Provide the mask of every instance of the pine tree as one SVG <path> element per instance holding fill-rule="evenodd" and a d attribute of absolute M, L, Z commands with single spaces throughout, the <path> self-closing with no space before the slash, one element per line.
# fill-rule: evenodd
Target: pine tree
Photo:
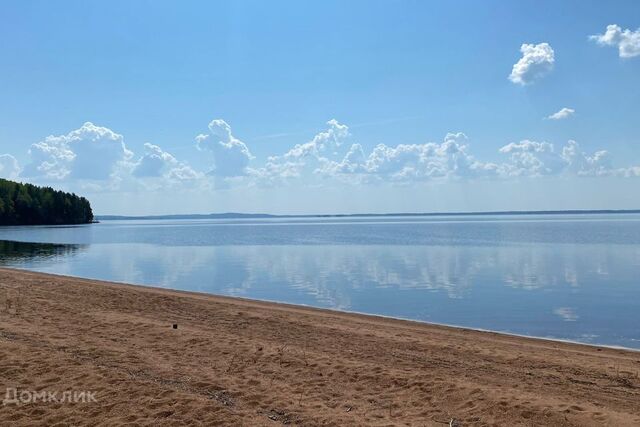
<path fill-rule="evenodd" d="M 29 184 L 24 184 L 0 179 L 0 225 L 48 225 L 89 223 L 93 221 L 93 213 L 89 202 L 86 198 L 70 193 L 55 190 L 49 187 L 40 187 Z"/>

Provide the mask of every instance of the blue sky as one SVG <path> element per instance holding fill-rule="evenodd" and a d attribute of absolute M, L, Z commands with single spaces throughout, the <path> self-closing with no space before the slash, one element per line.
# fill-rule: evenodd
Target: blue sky
<path fill-rule="evenodd" d="M 440 2 L 372 1 L 84 2 L 4 2 L 0 8 L 0 157 L 0 176 L 60 187 L 87 195 L 98 213 L 130 214 L 229 211 L 297 213 L 523 209 L 640 208 L 640 140 L 640 2 L 624 2 Z"/>

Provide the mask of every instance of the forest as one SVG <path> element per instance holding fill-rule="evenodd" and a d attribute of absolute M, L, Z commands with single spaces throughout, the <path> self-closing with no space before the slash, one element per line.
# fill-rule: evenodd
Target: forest
<path fill-rule="evenodd" d="M 0 179 L 0 225 L 46 225 L 79 224 L 91 223 L 93 219 L 93 212 L 88 200 L 75 194 L 59 191 L 49 187 L 42 187 Z"/>

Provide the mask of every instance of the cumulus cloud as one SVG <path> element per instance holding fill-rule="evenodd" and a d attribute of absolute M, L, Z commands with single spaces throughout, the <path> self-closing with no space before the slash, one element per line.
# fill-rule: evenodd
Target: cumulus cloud
<path fill-rule="evenodd" d="M 22 173 L 26 177 L 42 177 L 50 179 L 62 179 L 66 177 L 70 174 L 70 167 L 75 158 L 75 154 L 69 149 L 67 145 L 51 139 L 55 137 L 51 136 L 44 141 L 32 144 L 28 152 L 32 161 L 26 165 Z"/>
<path fill-rule="evenodd" d="M 17 159 L 11 155 L 7 154 L 2 154 L 0 157 L 0 178 L 11 179 L 16 179 L 20 172 L 20 168 Z"/>
<path fill-rule="evenodd" d="M 620 26 L 613 24 L 607 26 L 606 31 L 602 34 L 593 35 L 589 36 L 589 39 L 594 41 L 601 46 L 612 46 L 617 47 L 621 58 L 630 58 L 640 56 L 640 28 L 635 31 L 628 29 L 623 30 Z"/>
<path fill-rule="evenodd" d="M 392 147 L 381 144 L 375 147 L 365 163 L 365 169 L 369 173 L 386 177 L 395 180 L 441 178 L 450 176 L 467 177 L 491 174 L 495 168 L 490 164 L 484 164 L 475 160 L 469 153 L 466 143 L 468 137 L 462 133 L 448 133 L 442 143 L 402 144 Z"/>
<path fill-rule="evenodd" d="M 640 177 L 640 166 L 632 166 L 632 167 L 620 169 L 620 175 L 627 177 Z"/>
<path fill-rule="evenodd" d="M 582 176 L 599 176 L 608 175 L 615 172 L 612 166 L 610 155 L 606 150 L 600 150 L 590 155 L 581 151 L 579 145 L 576 141 L 570 140 L 562 149 L 561 157 L 566 163 L 566 170 L 571 173 Z"/>
<path fill-rule="evenodd" d="M 353 174 L 366 172 L 366 168 L 365 166 L 367 159 L 361 144 L 352 144 L 342 160 L 338 161 L 327 161 L 322 170 L 325 174 L 334 176 L 341 174 Z"/>
<path fill-rule="evenodd" d="M 349 136 L 349 130 L 348 126 L 341 124 L 336 120 L 332 119 L 327 122 L 328 129 L 319 133 L 310 141 L 304 144 L 299 144 L 295 146 L 284 155 L 284 159 L 300 159 L 309 156 L 319 157 L 324 152 L 328 150 L 334 151 L 342 145 L 343 140 Z"/>
<path fill-rule="evenodd" d="M 162 150 L 159 146 L 148 143 L 144 143 L 145 153 L 137 162 L 132 172 L 134 176 L 143 177 L 155 177 L 162 176 L 165 172 L 167 168 L 177 164 L 177 160 L 169 153 Z"/>
<path fill-rule="evenodd" d="M 590 155 L 582 151 L 576 141 L 570 140 L 561 150 L 556 150 L 553 144 L 546 142 L 540 142 L 524 140 L 517 143 L 511 143 L 500 148 L 499 152 L 508 155 L 508 161 L 499 166 L 500 174 L 504 176 L 540 176 L 564 174 L 571 174 L 581 176 L 601 176 L 617 173 L 611 165 L 609 152 L 602 150 Z"/>
<path fill-rule="evenodd" d="M 508 78 L 515 84 L 526 85 L 547 74 L 552 70 L 555 61 L 554 52 L 551 46 L 547 43 L 542 43 L 538 44 L 522 44 L 520 49 L 522 56 L 517 63 L 513 65 L 512 71 Z"/>
<path fill-rule="evenodd" d="M 201 134 L 196 137 L 197 146 L 200 150 L 213 152 L 215 165 L 210 174 L 214 176 L 224 178 L 241 176 L 246 174 L 249 162 L 253 157 L 248 148 L 244 143 L 233 136 L 230 126 L 224 120 L 218 119 L 210 121 L 209 128 L 210 134 Z"/>
<path fill-rule="evenodd" d="M 198 173 L 186 164 L 178 161 L 174 156 L 167 152 L 162 150 L 159 146 L 148 143 L 144 144 L 145 153 L 135 164 L 132 173 L 134 176 L 142 178 L 158 178 L 162 177 L 179 180 L 190 180 L 198 177 Z"/>
<path fill-rule="evenodd" d="M 186 164 L 184 163 L 179 163 L 177 166 L 169 170 L 169 172 L 167 175 L 168 178 L 179 181 L 183 181 L 194 180 L 199 178 L 203 175 L 196 171 Z"/>
<path fill-rule="evenodd" d="M 90 122 L 86 122 L 83 126 L 64 135 L 56 136 L 49 136 L 43 141 L 33 144 L 29 151 L 31 162 L 24 168 L 23 175 L 29 177 L 42 177 L 50 179 L 61 179 L 68 178 L 88 180 L 104 180 L 109 179 L 119 166 L 123 166 L 134 154 L 125 147 L 123 136 L 105 127 L 97 126 Z"/>
<path fill-rule="evenodd" d="M 257 183 L 270 185 L 297 180 L 308 184 L 320 178 L 334 178 L 343 182 L 358 183 L 393 182 L 412 182 L 453 179 L 532 177 L 560 175 L 575 176 L 605 176 L 609 175 L 628 176 L 640 175 L 640 170 L 637 166 L 619 170 L 613 167 L 609 153 L 604 150 L 587 153 L 582 150 L 576 141 L 571 140 L 558 148 L 551 143 L 526 140 L 510 143 L 497 150 L 505 156 L 503 161 L 495 162 L 478 160 L 471 153 L 465 133 L 448 133 L 441 142 L 429 142 L 421 144 L 399 144 L 395 145 L 377 144 L 368 154 L 362 144 L 354 143 L 346 147 L 343 140 L 350 134 L 347 126 L 333 120 L 328 122 L 328 129 L 321 132 L 309 142 L 297 145 L 280 156 L 269 157 L 263 167 L 249 170 L 248 175 Z"/>
<path fill-rule="evenodd" d="M 340 123 L 334 118 L 326 122 L 327 128 L 317 134 L 308 142 L 296 145 L 282 155 L 278 156 L 270 156 L 263 167 L 249 170 L 249 174 L 263 184 L 271 185 L 283 181 L 287 181 L 308 174 L 320 174 L 331 162 L 330 158 L 341 155 L 344 142 L 350 135 L 348 126 Z"/>
<path fill-rule="evenodd" d="M 329 129 L 319 134 L 310 142 L 298 145 L 283 156 L 271 158 L 265 167 L 258 172 L 260 177 L 274 179 L 274 175 L 281 178 L 300 177 L 304 171 L 311 171 L 318 176 L 338 178 L 360 182 L 387 180 L 401 182 L 451 177 L 489 176 L 496 173 L 498 167 L 490 163 L 483 163 L 476 160 L 469 154 L 466 144 L 467 137 L 462 133 L 448 133 L 442 143 L 408 144 L 401 144 L 394 146 L 379 143 L 367 156 L 361 144 L 352 144 L 347 151 L 331 151 L 329 147 L 336 148 L 342 146 L 344 138 L 349 135 L 348 127 L 333 120 L 328 122 Z"/>
<path fill-rule="evenodd" d="M 575 113 L 575 109 L 565 107 L 560 110 L 548 116 L 547 119 L 554 120 L 562 120 L 570 117 L 574 115 Z"/>
<path fill-rule="evenodd" d="M 503 165 L 503 170 L 508 175 L 516 176 L 527 175 L 539 176 L 555 174 L 562 170 L 564 165 L 562 159 L 555 151 L 553 144 L 545 142 L 540 142 L 524 140 L 519 142 L 510 143 L 499 149 L 499 152 L 508 155 L 509 159 L 508 163 Z"/>
<path fill-rule="evenodd" d="M 358 151 L 352 151 L 339 163 L 327 169 L 332 172 L 341 174 L 350 173 L 360 173 L 394 181 L 421 180 L 437 178 L 475 176 L 490 174 L 494 168 L 490 165 L 476 161 L 469 153 L 466 143 L 467 139 L 466 135 L 462 133 L 448 133 L 442 143 L 404 144 L 393 146 L 378 144 L 367 157 L 363 158 Z M 362 162 L 360 164 L 356 163 L 356 159 Z"/>
<path fill-rule="evenodd" d="M 348 126 L 333 119 L 309 141 L 294 146 L 280 155 L 268 157 L 261 167 L 249 167 L 249 161 L 254 158 L 245 144 L 234 136 L 229 125 L 224 120 L 213 120 L 209 125 L 209 133 L 196 136 L 197 149 L 212 153 L 215 163 L 213 171 L 207 173 L 218 178 L 213 183 L 215 188 L 243 185 L 279 185 L 296 181 L 303 185 L 313 186 L 330 181 L 351 184 L 392 182 L 399 183 L 468 179 L 555 176 L 640 176 L 640 166 L 633 165 L 623 168 L 614 168 L 609 153 L 603 150 L 586 153 L 573 139 L 557 147 L 553 143 L 527 140 L 509 143 L 498 150 L 502 160 L 496 162 L 480 160 L 472 155 L 468 138 L 463 132 L 447 133 L 442 141 L 411 144 L 378 144 L 369 149 L 357 142 L 346 143 L 351 136 Z M 207 174 L 197 171 L 157 145 L 146 143 L 142 154 L 133 158 L 133 153 L 126 148 L 122 135 L 87 122 L 80 128 L 61 136 L 50 136 L 32 145 L 29 151 L 31 159 L 22 172 L 14 156 L 0 154 L 0 176 L 33 178 L 37 180 L 79 180 L 82 188 L 109 189 L 129 188 L 156 189 L 192 185 L 210 188 L 212 182 L 204 178 Z M 572 109 L 564 108 L 551 116 L 560 116 L 573 113 Z"/>

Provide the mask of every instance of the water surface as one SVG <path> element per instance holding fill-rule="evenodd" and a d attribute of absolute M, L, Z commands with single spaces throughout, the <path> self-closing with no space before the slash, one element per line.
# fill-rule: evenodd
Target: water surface
<path fill-rule="evenodd" d="M 59 274 L 284 302 L 397 317 L 535 336 L 640 348 L 640 214 L 570 215 L 314 219 L 105 221 L 99 224 L 67 227 L 0 227 L 0 265 Z"/>

